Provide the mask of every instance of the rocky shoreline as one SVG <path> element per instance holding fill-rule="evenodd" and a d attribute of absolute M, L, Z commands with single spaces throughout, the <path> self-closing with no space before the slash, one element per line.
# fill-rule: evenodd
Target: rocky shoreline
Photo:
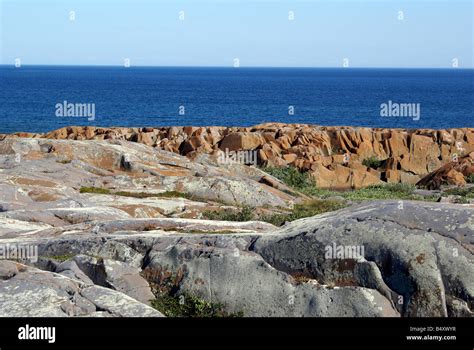
<path fill-rule="evenodd" d="M 0 317 L 112 316 L 123 317 L 201 316 L 428 317 L 472 317 L 474 304 L 474 208 L 471 182 L 474 154 L 474 129 L 426 130 L 377 129 L 275 124 L 268 124 L 247 128 L 206 127 L 131 128 L 68 127 L 44 134 L 0 135 Z M 225 152 L 255 152 L 258 166 L 220 160 Z M 267 169 L 283 169 L 300 169 L 290 182 Z M 35 247 L 36 256 L 19 256 L 25 247 Z M 328 191 L 323 197 L 319 192 L 302 190 L 303 178 L 306 186 Z M 463 201 L 447 201 L 451 196 L 462 197 Z M 415 182 L 425 189 L 414 189 Z"/>

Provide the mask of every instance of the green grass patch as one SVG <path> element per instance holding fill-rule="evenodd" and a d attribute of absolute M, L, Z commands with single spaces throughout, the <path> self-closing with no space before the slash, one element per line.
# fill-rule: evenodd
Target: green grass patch
<path fill-rule="evenodd" d="M 423 197 L 414 194 L 415 186 L 410 184 L 402 183 L 386 183 L 388 184 L 373 185 L 365 188 L 339 193 L 343 198 L 351 200 L 359 200 L 382 199 L 403 199 L 407 200 L 416 199 L 420 199 Z"/>
<path fill-rule="evenodd" d="M 213 212 L 209 211 L 203 212 L 203 218 L 210 220 L 233 221 L 245 222 L 243 221 L 262 221 L 270 223 L 276 226 L 280 226 L 287 222 L 293 221 L 301 218 L 313 216 L 326 212 L 333 211 L 343 208 L 345 204 L 343 201 L 327 199 L 315 199 L 304 203 L 295 205 L 292 210 L 267 215 L 258 214 L 255 208 L 248 207 L 244 207 L 237 211 L 231 212 L 227 211 Z"/>
<path fill-rule="evenodd" d="M 110 190 L 105 188 L 87 187 L 83 187 L 80 189 L 80 193 L 84 193 L 101 194 L 111 194 Z"/>
<path fill-rule="evenodd" d="M 276 167 L 265 167 L 260 169 L 278 179 L 284 183 L 288 186 L 298 191 L 303 191 L 308 188 L 315 186 L 315 182 L 308 173 L 300 172 L 297 168 L 293 167 L 278 168 Z"/>
<path fill-rule="evenodd" d="M 191 197 L 191 196 L 185 193 L 176 191 L 167 191 L 162 193 L 161 193 L 157 196 L 161 197 L 168 198 L 185 198 L 190 199 Z"/>
<path fill-rule="evenodd" d="M 133 192 L 123 191 L 120 191 L 116 192 L 111 192 L 112 195 L 114 195 L 126 197 L 138 198 L 141 199 L 153 197 L 157 197 L 157 195 L 155 194 L 143 192 Z"/>
<path fill-rule="evenodd" d="M 228 211 L 224 210 L 220 211 L 204 211 L 202 214 L 204 219 L 210 220 L 229 221 L 239 221 L 237 222 L 251 221 L 255 219 L 254 208 L 246 206 L 237 211 Z"/>
<path fill-rule="evenodd" d="M 170 295 L 166 293 L 161 293 L 157 295 L 155 300 L 151 301 L 151 305 L 156 309 L 168 317 L 243 317 L 243 313 L 241 312 L 235 314 L 226 312 L 222 304 L 218 303 L 212 303 L 189 294 L 174 295 Z"/>
<path fill-rule="evenodd" d="M 210 234 L 228 234 L 235 233 L 235 231 L 231 230 L 218 230 L 214 231 L 204 230 L 199 230 L 193 229 L 189 230 L 184 228 L 165 228 L 167 229 L 162 229 L 163 231 L 168 232 L 188 233 L 189 234 L 201 234 L 205 235 Z"/>
<path fill-rule="evenodd" d="M 438 196 L 423 196 L 414 194 L 415 186 L 410 184 L 402 183 L 387 183 L 378 185 L 374 185 L 364 188 L 355 190 L 339 191 L 318 188 L 315 182 L 309 173 L 305 173 L 299 172 L 295 167 L 279 168 L 273 168 L 269 167 L 261 169 L 275 177 L 296 191 L 302 193 L 311 197 L 323 199 L 337 196 L 349 200 L 356 201 L 382 199 L 396 199 L 413 200 L 434 201 L 438 199 Z"/>
<path fill-rule="evenodd" d="M 315 195 L 319 194 L 322 198 L 326 198 L 329 196 L 340 196 L 345 199 L 353 201 L 376 200 L 407 200 L 430 201 L 435 201 L 439 199 L 439 195 L 425 196 L 414 193 L 416 186 L 411 184 L 403 183 L 386 183 L 382 184 L 374 185 L 361 189 L 346 191 L 330 191 L 324 192 L 316 190 Z"/>
<path fill-rule="evenodd" d="M 170 198 L 188 198 L 188 196 L 184 193 L 179 192 L 175 191 L 169 191 L 161 193 L 136 192 L 119 191 L 117 192 L 110 193 L 119 196 L 138 198 L 149 198 L 153 197 Z"/>
<path fill-rule="evenodd" d="M 287 213 L 276 213 L 271 215 L 263 216 L 258 217 L 258 220 L 268 222 L 276 226 L 281 226 L 286 222 L 290 222 L 296 220 L 307 217 L 310 217 L 327 212 L 338 210 L 346 206 L 343 201 L 325 199 L 327 200 L 317 199 L 301 204 L 296 204 L 291 212 Z"/>
<path fill-rule="evenodd" d="M 80 193 L 104 194 L 110 195 L 114 195 L 126 197 L 139 198 L 141 199 L 146 198 L 156 197 L 167 198 L 191 198 L 186 194 L 181 192 L 173 191 L 168 191 L 161 193 L 136 192 L 120 191 L 114 192 L 110 190 L 105 188 L 87 187 L 83 187 L 80 189 Z"/>
<path fill-rule="evenodd" d="M 453 199 L 452 202 L 458 204 L 469 204 L 470 202 L 468 198 L 466 197 L 457 197 Z"/>
<path fill-rule="evenodd" d="M 449 195 L 453 195 L 468 198 L 474 198 L 474 187 L 455 187 L 457 188 L 453 188 L 445 190 L 442 195 L 445 196 Z"/>

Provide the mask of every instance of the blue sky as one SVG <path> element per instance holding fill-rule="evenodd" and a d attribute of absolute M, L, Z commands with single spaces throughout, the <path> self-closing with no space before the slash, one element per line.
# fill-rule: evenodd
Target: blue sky
<path fill-rule="evenodd" d="M 458 59 L 459 67 L 473 68 L 473 6 L 471 0 L 416 0 L 402 1 L 380 0 L 376 1 L 350 0 L 343 1 L 315 0 L 298 1 L 282 0 L 99 0 L 0 0 L 1 29 L 0 64 L 13 64 L 16 57 L 24 64 L 122 65 L 125 58 L 129 58 L 132 65 L 147 66 L 232 66 L 235 58 L 239 58 L 241 66 L 340 67 L 346 57 L 351 67 L 450 67 L 454 58 Z M 70 11 L 75 11 L 76 21 L 69 21 Z M 289 11 L 294 11 L 294 21 L 288 20 Z M 184 11 L 184 22 L 179 19 L 179 11 Z M 398 20 L 399 11 L 403 11 L 404 20 Z"/>

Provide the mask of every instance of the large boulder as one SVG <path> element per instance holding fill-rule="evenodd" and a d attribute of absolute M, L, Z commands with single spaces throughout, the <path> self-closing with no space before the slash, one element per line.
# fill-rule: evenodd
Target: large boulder
<path fill-rule="evenodd" d="M 335 214 L 330 213 L 311 218 L 302 219 L 288 225 L 273 235 L 262 237 L 254 243 L 253 250 L 258 253 L 270 264 L 278 270 L 313 278 L 323 283 L 333 283 L 337 285 L 360 285 L 367 277 L 362 274 L 369 273 L 369 280 L 380 282 L 372 283 L 381 294 L 388 295 L 404 316 L 448 316 L 448 312 L 452 307 L 449 300 L 462 300 L 472 310 L 474 299 L 474 266 L 473 262 L 474 242 L 474 209 L 455 206 L 404 201 L 389 201 L 363 205 L 356 208 L 344 209 Z M 328 249 L 334 247 L 350 248 L 348 253 L 353 253 L 355 249 L 363 250 L 363 257 L 346 256 L 341 259 L 327 256 Z M 369 271 L 362 265 L 367 265 L 366 261 L 375 263 Z M 381 276 L 384 283 L 379 279 L 377 275 Z"/>
<path fill-rule="evenodd" d="M 316 281 L 300 282 L 288 274 L 280 271 L 269 264 L 259 255 L 248 251 L 240 251 L 235 242 L 222 240 L 218 244 L 209 246 L 196 245 L 192 240 L 180 240 L 176 245 L 164 250 L 157 248 L 150 253 L 149 270 L 161 271 L 166 270 L 176 273 L 181 269 L 185 271 L 179 285 L 180 291 L 196 295 L 211 302 L 223 304 L 229 313 L 241 313 L 250 317 L 312 317 L 351 317 L 398 316 L 398 313 L 389 300 L 375 290 L 358 286 L 338 288 L 320 284 Z"/>
<path fill-rule="evenodd" d="M 443 185 L 449 185 L 462 186 L 466 185 L 465 177 L 467 177 L 474 174 L 474 152 L 471 152 L 470 154 L 448 163 L 424 177 L 416 185 L 424 187 L 434 190 L 439 189 Z"/>
<path fill-rule="evenodd" d="M 232 133 L 224 137 L 219 146 L 221 150 L 227 150 L 231 151 L 242 150 L 252 150 L 257 148 L 264 143 L 264 139 L 259 135 L 254 133 L 242 132 L 237 133 Z"/>

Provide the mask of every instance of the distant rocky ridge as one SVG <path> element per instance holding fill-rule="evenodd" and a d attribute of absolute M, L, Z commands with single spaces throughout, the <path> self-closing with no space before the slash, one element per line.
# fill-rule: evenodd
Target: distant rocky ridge
<path fill-rule="evenodd" d="M 398 182 L 416 184 L 425 176 L 446 164 L 474 152 L 474 128 L 437 130 L 423 129 L 388 129 L 353 127 L 330 127 L 294 124 L 269 123 L 250 127 L 195 127 L 129 128 L 67 127 L 43 134 L 19 133 L 11 135 L 0 135 L 0 139 L 15 137 L 79 140 L 108 140 L 112 139 L 132 141 L 193 158 L 202 154 L 210 154 L 217 157 L 221 151 L 257 151 L 258 164 L 281 167 L 289 165 L 313 174 L 319 188 L 343 189 L 358 188 L 385 182 L 394 183 Z M 465 184 L 464 177 L 451 171 L 450 177 L 445 179 L 447 184 L 461 185 Z M 378 164 L 371 166 L 364 161 L 376 158 Z"/>

